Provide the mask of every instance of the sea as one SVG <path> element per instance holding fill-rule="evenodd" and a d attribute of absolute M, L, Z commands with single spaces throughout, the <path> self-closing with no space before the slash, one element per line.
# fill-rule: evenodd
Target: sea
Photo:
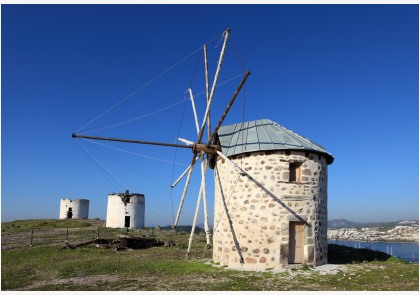
<path fill-rule="evenodd" d="M 412 263 L 419 263 L 419 243 L 411 242 L 397 243 L 399 242 L 371 242 L 355 241 L 333 240 L 329 240 L 328 243 L 333 244 L 341 245 L 356 248 L 367 248 L 373 250 L 381 251 L 390 255 L 394 256 Z"/>

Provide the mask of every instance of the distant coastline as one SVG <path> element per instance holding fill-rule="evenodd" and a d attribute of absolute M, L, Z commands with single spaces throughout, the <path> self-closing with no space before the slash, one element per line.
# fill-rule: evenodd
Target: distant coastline
<path fill-rule="evenodd" d="M 347 239 L 330 239 L 328 238 L 329 241 L 339 241 L 358 242 L 363 242 L 376 243 L 374 242 L 381 243 L 390 243 L 388 242 L 397 243 L 419 243 L 419 240 L 384 240 L 365 240 Z"/>
<path fill-rule="evenodd" d="M 342 220 L 333 220 L 329 221 L 328 238 L 330 240 L 358 241 L 361 242 L 398 242 L 402 243 L 407 242 L 411 243 L 414 242 L 419 243 L 419 220 L 405 220 L 392 223 L 383 223 L 371 224 L 355 223 L 341 219 Z M 337 227 L 341 225 L 343 227 Z"/>

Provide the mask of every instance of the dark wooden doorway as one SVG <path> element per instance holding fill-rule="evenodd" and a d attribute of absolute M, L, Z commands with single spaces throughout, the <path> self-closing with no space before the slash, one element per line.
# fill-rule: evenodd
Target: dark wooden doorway
<path fill-rule="evenodd" d="M 124 227 L 125 227 L 129 228 L 130 226 L 130 216 L 125 216 L 125 220 Z"/>
<path fill-rule="evenodd" d="M 71 207 L 70 207 L 67 212 L 67 219 L 72 219 L 73 214 L 72 209 Z"/>
<path fill-rule="evenodd" d="M 303 263 L 304 253 L 304 231 L 305 223 L 301 222 L 290 222 L 289 227 L 289 264 L 301 264 Z"/>

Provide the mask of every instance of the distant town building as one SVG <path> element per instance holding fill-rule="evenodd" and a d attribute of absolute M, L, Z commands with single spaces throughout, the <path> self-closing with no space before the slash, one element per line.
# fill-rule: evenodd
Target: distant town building
<path fill-rule="evenodd" d="M 213 260 L 225 266 L 248 270 L 282 269 L 294 264 L 322 265 L 327 263 L 327 167 L 335 159 L 323 147 L 301 136 L 270 120 L 257 120 L 249 122 L 221 127 L 218 132 L 218 138 L 223 154 L 249 174 L 252 178 L 243 173 L 231 163 L 219 156 L 215 168 L 215 192 L 213 250 Z"/>
<path fill-rule="evenodd" d="M 77 199 L 72 201 L 71 199 L 62 198 L 60 201 L 60 219 L 86 219 L 88 218 L 89 208 L 89 200 L 85 199 Z"/>
<path fill-rule="evenodd" d="M 117 228 L 144 228 L 145 224 L 145 196 L 142 194 L 135 194 L 137 193 L 130 194 L 128 190 L 124 193 L 113 193 L 108 195 L 107 215 L 106 220 L 106 227 Z"/>

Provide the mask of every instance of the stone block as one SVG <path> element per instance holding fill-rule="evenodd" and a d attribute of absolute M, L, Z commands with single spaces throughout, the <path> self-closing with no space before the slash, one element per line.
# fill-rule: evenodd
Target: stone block
<path fill-rule="evenodd" d="M 311 176 L 312 174 L 312 173 L 310 169 L 303 169 L 302 174 L 304 175 Z"/>
<path fill-rule="evenodd" d="M 285 243 L 280 245 L 280 262 L 287 265 L 288 264 L 289 250 L 289 245 Z"/>

